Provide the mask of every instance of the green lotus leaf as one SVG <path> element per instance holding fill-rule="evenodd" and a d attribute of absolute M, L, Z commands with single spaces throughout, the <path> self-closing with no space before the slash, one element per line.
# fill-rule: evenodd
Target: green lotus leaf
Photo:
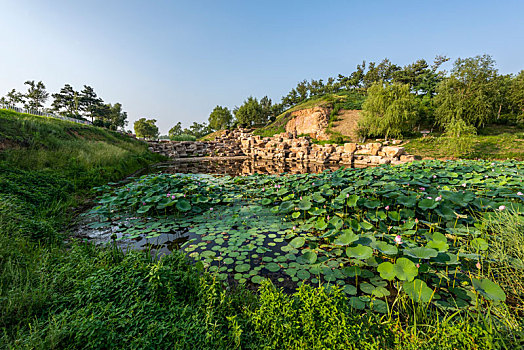
<path fill-rule="evenodd" d="M 418 203 L 418 207 L 423 210 L 435 209 L 438 205 L 440 203 L 432 199 L 427 199 L 427 198 L 422 200 Z"/>
<path fill-rule="evenodd" d="M 379 287 L 375 287 L 371 292 L 372 295 L 376 297 L 381 298 L 389 296 L 390 294 L 389 290 L 382 286 L 377 286 Z"/>
<path fill-rule="evenodd" d="M 348 197 L 346 202 L 347 206 L 352 207 L 356 206 L 357 202 L 360 197 L 356 195 L 353 194 Z"/>
<path fill-rule="evenodd" d="M 459 263 L 457 255 L 448 252 L 438 253 L 437 257 L 431 259 L 431 261 L 433 261 L 437 263 L 449 265 L 457 264 Z"/>
<path fill-rule="evenodd" d="M 445 252 L 449 249 L 449 245 L 444 241 L 431 241 L 425 246 L 429 248 L 435 249 L 439 252 Z"/>
<path fill-rule="evenodd" d="M 336 216 L 335 216 L 331 218 L 328 223 L 332 225 L 338 230 L 342 227 L 344 223 L 342 219 L 340 217 Z"/>
<path fill-rule="evenodd" d="M 421 302 L 426 303 L 430 302 L 433 296 L 434 291 L 427 286 L 426 282 L 416 279 L 410 282 L 406 282 L 403 284 L 403 288 L 407 295 L 415 302 Z"/>
<path fill-rule="evenodd" d="M 361 275 L 362 271 L 362 270 L 360 267 L 356 266 L 347 266 L 342 269 L 342 273 L 347 276 L 349 277 L 353 277 Z"/>
<path fill-rule="evenodd" d="M 387 314 L 388 312 L 388 307 L 386 302 L 382 300 L 378 299 L 374 299 L 370 305 L 372 310 L 383 314 Z"/>
<path fill-rule="evenodd" d="M 177 209 L 183 212 L 187 212 L 187 211 L 191 210 L 191 204 L 186 200 L 182 199 L 177 201 L 176 206 Z"/>
<path fill-rule="evenodd" d="M 235 266 L 235 271 L 239 272 L 240 273 L 245 272 L 251 269 L 249 264 L 239 264 Z"/>
<path fill-rule="evenodd" d="M 292 217 L 293 219 L 297 219 L 301 214 L 300 212 L 296 211 L 297 212 L 293 212 Z"/>
<path fill-rule="evenodd" d="M 396 255 L 398 252 L 397 246 L 391 245 L 383 241 L 378 241 L 373 244 L 374 248 L 378 250 L 382 253 L 388 255 Z"/>
<path fill-rule="evenodd" d="M 303 280 L 308 279 L 312 276 L 311 275 L 307 270 L 301 269 L 297 271 L 296 275 L 298 278 Z"/>
<path fill-rule="evenodd" d="M 348 257 L 353 258 L 364 260 L 370 258 L 373 254 L 373 249 L 369 247 L 360 244 L 355 247 L 350 247 L 346 248 L 346 253 Z"/>
<path fill-rule="evenodd" d="M 264 278 L 258 275 L 254 275 L 251 279 L 252 283 L 259 284 L 261 284 L 264 280 Z"/>
<path fill-rule="evenodd" d="M 431 237 L 432 240 L 434 241 L 438 241 L 447 242 L 447 238 L 441 233 L 439 232 L 435 232 Z"/>
<path fill-rule="evenodd" d="M 307 251 L 301 256 L 297 258 L 297 261 L 302 263 L 313 264 L 317 261 L 317 255 L 315 252 L 311 251 Z"/>
<path fill-rule="evenodd" d="M 285 201 L 287 202 L 282 202 L 279 207 L 280 212 L 286 213 L 287 212 L 288 212 L 294 208 L 294 203 L 291 201 Z"/>
<path fill-rule="evenodd" d="M 301 210 L 306 211 L 310 210 L 312 206 L 312 204 L 309 200 L 304 198 L 305 199 L 300 200 L 298 204 L 298 208 Z"/>
<path fill-rule="evenodd" d="M 358 290 L 357 289 L 355 286 L 348 284 L 346 284 L 343 289 L 344 292 L 349 295 L 356 295 Z"/>
<path fill-rule="evenodd" d="M 350 229 L 347 230 L 343 230 L 341 235 L 336 238 L 333 243 L 334 244 L 343 246 L 348 245 L 358 240 L 359 236 L 353 233 L 354 232 Z"/>
<path fill-rule="evenodd" d="M 470 243 L 471 247 L 476 250 L 483 250 L 481 251 L 487 250 L 489 246 L 487 242 L 484 239 L 480 238 L 474 238 Z"/>
<path fill-rule="evenodd" d="M 401 220 L 401 216 L 398 212 L 394 211 L 390 212 L 388 212 L 388 216 L 391 220 L 395 221 L 399 221 Z"/>
<path fill-rule="evenodd" d="M 397 203 L 406 207 L 411 208 L 415 206 L 417 201 L 417 200 L 416 196 L 406 196 L 402 195 L 398 197 L 397 197 L 396 201 Z"/>
<path fill-rule="evenodd" d="M 305 243 L 305 238 L 301 237 L 295 237 L 294 239 L 289 242 L 289 244 L 293 247 L 298 249 L 298 248 L 302 247 Z M 283 249 L 282 249 L 283 251 L 285 250 Z"/>
<path fill-rule="evenodd" d="M 145 206 L 141 206 L 137 211 L 137 213 L 141 214 L 146 213 L 151 209 L 152 205 L 143 205 Z"/>
<path fill-rule="evenodd" d="M 325 202 L 325 198 L 323 197 L 321 193 L 317 192 L 313 194 L 312 197 L 313 200 L 318 203 L 322 203 Z"/>
<path fill-rule="evenodd" d="M 266 263 L 265 268 L 268 270 L 272 272 L 276 272 L 280 270 L 280 266 L 276 263 L 272 262 L 267 264 Z"/>
<path fill-rule="evenodd" d="M 360 283 L 359 286 L 360 290 L 366 294 L 371 294 L 372 292 L 375 288 L 376 287 L 368 283 L 364 282 L 365 283 Z"/>
<path fill-rule="evenodd" d="M 356 296 L 354 296 L 349 299 L 349 303 L 351 307 L 358 310 L 362 310 L 364 309 L 366 304 Z"/>
<path fill-rule="evenodd" d="M 321 231 L 326 229 L 328 225 L 325 221 L 323 217 L 321 217 L 316 221 L 315 226 L 316 229 Z"/>
<path fill-rule="evenodd" d="M 370 209 L 373 209 L 379 207 L 381 204 L 382 203 L 378 200 L 365 200 L 363 204 L 366 207 Z"/>
<path fill-rule="evenodd" d="M 265 198 L 261 200 L 260 203 L 261 205 L 266 206 L 270 205 L 270 204 L 274 202 L 272 200 L 268 198 Z"/>
<path fill-rule="evenodd" d="M 412 281 L 418 274 L 418 269 L 415 264 L 410 260 L 406 258 L 398 258 L 393 267 L 394 272 L 396 277 L 400 280 L 405 281 Z"/>
<path fill-rule="evenodd" d="M 281 197 L 288 193 L 288 192 L 287 188 L 283 187 L 279 189 L 276 194 L 280 197 Z"/>
<path fill-rule="evenodd" d="M 438 254 L 437 250 L 431 248 L 423 247 L 415 247 L 417 248 L 405 249 L 403 251 L 404 254 L 414 258 L 421 259 L 427 259 L 432 258 L 437 256 Z"/>
<path fill-rule="evenodd" d="M 378 266 L 377 271 L 378 272 L 379 272 L 381 277 L 387 280 L 392 280 L 395 278 L 396 274 L 394 269 L 394 265 L 390 262 L 383 262 Z"/>
<path fill-rule="evenodd" d="M 368 231 L 374 229 L 374 226 L 371 224 L 367 222 L 363 221 L 364 222 L 360 222 L 359 224 L 363 229 Z"/>
<path fill-rule="evenodd" d="M 506 301 L 506 294 L 499 285 L 495 283 L 488 279 L 483 279 L 481 280 L 473 278 L 472 283 L 474 289 L 485 298 L 496 302 L 501 301 Z"/>

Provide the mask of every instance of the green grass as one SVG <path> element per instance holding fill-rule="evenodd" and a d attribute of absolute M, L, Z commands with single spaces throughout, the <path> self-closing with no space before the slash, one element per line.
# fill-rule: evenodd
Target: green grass
<path fill-rule="evenodd" d="M 524 160 L 524 130 L 520 128 L 507 126 L 492 126 L 481 130 L 478 135 L 471 138 L 469 142 L 470 146 L 463 151 L 457 153 L 453 146 L 456 141 L 448 138 L 442 137 L 438 134 L 424 138 L 418 138 L 410 139 L 408 144 L 405 147 L 407 152 L 410 154 L 433 158 L 454 158 L 477 159 L 509 159 Z"/>

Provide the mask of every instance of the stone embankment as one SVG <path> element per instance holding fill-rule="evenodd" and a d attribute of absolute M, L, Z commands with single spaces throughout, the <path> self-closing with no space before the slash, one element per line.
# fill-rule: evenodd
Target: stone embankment
<path fill-rule="evenodd" d="M 342 145 L 327 144 L 323 145 L 313 144 L 308 137 L 296 137 L 296 133 L 286 133 L 264 138 L 253 135 L 249 129 L 237 129 L 226 132 L 214 141 L 164 141 L 150 142 L 150 150 L 167 156 L 173 159 L 202 157 L 206 156 L 223 158 L 245 156 L 255 159 L 307 162 L 315 162 L 324 164 L 337 163 L 351 165 L 360 165 L 399 164 L 415 160 L 415 156 L 406 154 L 399 140 L 363 144 L 349 143 Z"/>

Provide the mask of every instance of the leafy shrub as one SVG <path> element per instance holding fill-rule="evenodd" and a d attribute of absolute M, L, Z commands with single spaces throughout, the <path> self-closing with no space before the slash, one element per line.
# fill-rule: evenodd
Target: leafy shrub
<path fill-rule="evenodd" d="M 184 134 L 179 134 L 181 135 L 171 136 L 169 137 L 171 141 L 196 141 L 197 139 L 194 135 Z"/>

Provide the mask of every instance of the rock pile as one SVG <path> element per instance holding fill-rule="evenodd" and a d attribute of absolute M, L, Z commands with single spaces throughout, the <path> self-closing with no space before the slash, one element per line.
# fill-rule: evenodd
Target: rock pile
<path fill-rule="evenodd" d="M 362 145 L 354 143 L 347 143 L 343 145 L 328 144 L 320 145 L 311 143 L 308 138 L 302 137 L 296 138 L 290 133 L 283 133 L 270 138 L 262 138 L 259 136 L 251 136 L 241 141 L 242 150 L 245 154 L 257 159 L 279 160 L 283 160 L 287 159 L 295 161 L 303 161 L 325 163 L 336 163 L 362 165 L 397 164 L 415 160 L 415 156 L 406 155 L 404 147 L 398 146 L 384 146 L 380 143 L 370 143 Z"/>
<path fill-rule="evenodd" d="M 201 156 L 220 157 L 247 156 L 256 159 L 287 161 L 314 162 L 326 164 L 340 163 L 350 165 L 363 165 L 396 164 L 408 162 L 415 160 L 415 156 L 405 154 L 405 147 L 397 146 L 398 142 L 389 142 L 385 145 L 379 142 L 369 143 L 362 145 L 355 143 L 347 143 L 343 145 L 328 144 L 320 145 L 312 143 L 307 137 L 296 137 L 296 132 L 288 132 L 265 138 L 253 135 L 249 129 L 237 129 L 227 131 L 213 141 L 183 141 L 179 142 L 171 141 L 150 142 L 150 150 L 160 153 L 172 158 L 203 157 Z"/>

